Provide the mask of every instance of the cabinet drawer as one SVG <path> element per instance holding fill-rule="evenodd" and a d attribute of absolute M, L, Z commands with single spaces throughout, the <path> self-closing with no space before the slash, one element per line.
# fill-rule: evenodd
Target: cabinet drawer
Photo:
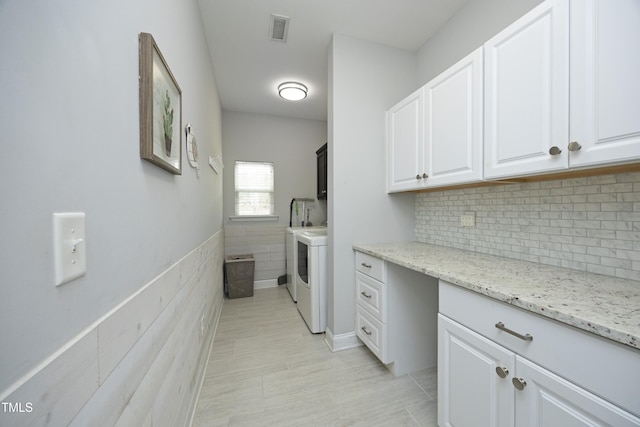
<path fill-rule="evenodd" d="M 356 270 L 361 272 L 381 282 L 386 282 L 386 269 L 385 262 L 381 259 L 356 251 L 355 254 Z"/>
<path fill-rule="evenodd" d="M 561 323 L 448 283 L 440 280 L 439 291 L 439 307 L 440 313 L 516 353 L 602 397 L 622 407 L 636 415 L 640 415 L 640 406 L 637 399 L 640 393 L 640 351 L 628 347 Z M 496 326 L 499 321 L 506 328 L 522 335 L 530 334 L 532 340 L 523 340 Z M 615 378 L 624 378 L 624 381 L 616 381 Z"/>
<path fill-rule="evenodd" d="M 357 300 L 358 304 L 383 323 L 387 321 L 387 312 L 386 308 L 387 304 L 386 299 L 386 286 L 380 282 L 360 272 L 356 272 L 356 282 Z"/>
<path fill-rule="evenodd" d="M 388 359 L 388 349 L 387 340 L 388 338 L 387 325 L 382 323 L 369 314 L 365 309 L 358 305 L 356 312 L 356 334 L 371 351 L 384 363 L 389 363 Z"/>

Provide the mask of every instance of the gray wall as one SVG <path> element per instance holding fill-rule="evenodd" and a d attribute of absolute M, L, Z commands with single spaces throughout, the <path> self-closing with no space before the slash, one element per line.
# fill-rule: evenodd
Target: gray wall
<path fill-rule="evenodd" d="M 480 46 L 486 41 L 537 5 L 543 0 L 471 0 L 453 16 L 450 20 L 417 51 L 418 77 L 418 84 L 416 88 L 426 83 Z"/>
<path fill-rule="evenodd" d="M 289 210 L 290 202 L 293 197 L 306 197 L 315 199 L 317 180 L 316 150 L 327 142 L 327 121 L 288 118 L 250 113 L 223 111 L 222 116 L 224 155 L 224 197 L 225 255 L 253 254 L 255 259 L 255 272 L 254 279 L 257 287 L 277 286 L 278 277 L 285 274 L 285 230 L 289 223 Z M 230 217 L 235 215 L 234 164 L 235 160 L 273 162 L 275 170 L 275 213 L 279 218 L 274 221 L 229 221 Z M 327 219 L 327 201 L 316 199 L 310 206 L 310 217 L 312 224 L 319 225 Z M 299 225 L 296 221 L 295 210 L 293 216 L 293 225 Z"/>
<path fill-rule="evenodd" d="M 138 32 L 151 32 L 182 89 L 183 125 L 190 121 L 197 136 L 202 158 L 222 153 L 220 109 L 215 81 L 196 1 L 166 0 L 159 4 L 152 0 L 71 1 L 67 2 L 3 0 L 0 5 L 0 92 L 5 100 L 0 105 L 0 131 L 4 161 L 0 173 L 1 198 L 0 280 L 3 296 L 0 300 L 0 396 L 33 374 L 32 369 L 87 330 L 101 318 L 222 229 L 222 180 L 204 162 L 200 176 L 183 161 L 183 176 L 175 176 L 139 158 Z M 52 213 L 81 211 L 86 213 L 87 275 L 57 288 L 53 276 Z M 220 278 L 210 278 L 210 286 L 220 286 Z M 166 324 L 167 334 L 175 326 Z"/>
<path fill-rule="evenodd" d="M 385 195 L 385 111 L 397 102 L 465 56 L 495 34 L 542 1 L 540 0 L 513 1 L 505 0 L 471 0 L 415 53 L 397 50 L 335 34 L 329 50 L 329 185 L 330 191 L 328 207 L 330 252 L 329 257 L 329 309 L 328 328 L 335 335 L 346 334 L 354 329 L 355 300 L 353 287 L 354 275 L 352 244 L 359 242 L 410 240 L 415 238 L 412 228 L 414 223 L 413 194 Z"/>
<path fill-rule="evenodd" d="M 224 216 L 225 226 L 247 226 L 247 222 L 239 223 L 229 222 L 229 217 L 234 215 L 234 164 L 235 160 L 273 162 L 275 170 L 275 213 L 280 219 L 276 222 L 262 222 L 258 225 L 289 225 L 289 207 L 292 197 L 316 197 L 316 152 L 327 140 L 327 125 L 325 121 L 288 118 L 258 114 L 224 111 L 222 115 L 222 134 L 224 143 Z M 311 210 L 311 223 L 318 224 L 326 219 L 326 201 L 316 201 Z"/>
<path fill-rule="evenodd" d="M 385 130 L 385 111 L 416 87 L 416 66 L 414 54 L 341 35 L 334 35 L 330 48 L 329 71 L 329 192 L 328 208 L 329 212 L 328 297 L 329 309 L 328 328 L 335 336 L 354 332 L 355 324 L 355 283 L 353 244 L 390 240 L 413 240 L 413 195 L 386 195 L 385 190 L 386 171 Z"/>

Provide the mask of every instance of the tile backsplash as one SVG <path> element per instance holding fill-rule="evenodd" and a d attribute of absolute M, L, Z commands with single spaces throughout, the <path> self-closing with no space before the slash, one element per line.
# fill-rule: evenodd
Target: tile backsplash
<path fill-rule="evenodd" d="M 415 202 L 415 239 L 420 242 L 458 248 L 546 264 L 640 281 L 640 172 L 620 174 L 474 188 L 416 194 Z M 476 227 L 461 227 L 460 217 L 466 212 L 475 212 Z"/>

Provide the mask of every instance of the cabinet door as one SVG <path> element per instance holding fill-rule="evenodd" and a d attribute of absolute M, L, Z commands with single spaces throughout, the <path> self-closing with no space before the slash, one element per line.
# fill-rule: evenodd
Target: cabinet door
<path fill-rule="evenodd" d="M 420 188 L 423 180 L 422 175 L 426 173 L 423 160 L 423 100 L 421 88 L 390 109 L 387 113 L 387 145 L 388 158 L 387 175 L 387 192 L 403 191 Z"/>
<path fill-rule="evenodd" d="M 582 148 L 571 153 L 570 165 L 576 167 L 621 162 L 640 161 L 640 2 L 636 0 L 580 0 L 571 2 L 571 117 L 570 140 L 578 142 Z"/>
<path fill-rule="evenodd" d="M 478 49 L 425 85 L 425 144 L 427 155 L 429 177 L 425 183 L 427 187 L 467 183 L 482 180 L 482 101 L 483 83 L 482 76 L 483 62 L 482 47 Z"/>
<path fill-rule="evenodd" d="M 321 148 L 316 151 L 317 159 L 317 196 L 318 200 L 327 199 L 327 168 L 328 164 L 327 151 L 327 144 L 324 144 Z"/>
<path fill-rule="evenodd" d="M 514 388 L 511 383 L 511 374 L 514 370 L 514 354 L 509 351 L 463 326 L 439 314 L 438 319 L 438 426 L 443 427 L 447 426 L 458 427 L 479 427 L 514 426 Z M 504 370 L 505 377 L 501 378 L 496 371 L 498 367 Z"/>
<path fill-rule="evenodd" d="M 522 390 L 516 391 L 516 427 L 538 427 L 559 426 L 568 427 L 609 426 L 623 427 L 640 426 L 640 420 L 632 415 L 571 383 L 519 356 L 516 356 L 516 376 L 523 379 L 526 384 Z M 615 381 L 624 381 L 623 378 L 611 379 Z"/>
<path fill-rule="evenodd" d="M 487 42 L 485 46 L 485 155 L 484 178 L 494 178 L 529 175 L 561 170 L 568 168 L 568 151 L 566 147 L 569 125 L 569 3 L 562 0 L 552 0 L 544 2 Z"/>

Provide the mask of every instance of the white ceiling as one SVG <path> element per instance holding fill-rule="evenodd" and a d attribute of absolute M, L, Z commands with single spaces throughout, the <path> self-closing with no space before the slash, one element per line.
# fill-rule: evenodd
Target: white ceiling
<path fill-rule="evenodd" d="M 258 113 L 309 119 L 327 120 L 327 53 L 332 34 L 342 34 L 409 51 L 417 51 L 467 0 L 199 0 L 206 35 L 208 42 L 221 103 L 224 110 Z M 304 83 L 309 89 L 308 97 L 304 101 L 292 102 L 279 98 L 276 88 L 279 83 L 292 80 Z M 271 13 L 290 17 L 287 43 L 270 41 L 268 37 Z"/>

